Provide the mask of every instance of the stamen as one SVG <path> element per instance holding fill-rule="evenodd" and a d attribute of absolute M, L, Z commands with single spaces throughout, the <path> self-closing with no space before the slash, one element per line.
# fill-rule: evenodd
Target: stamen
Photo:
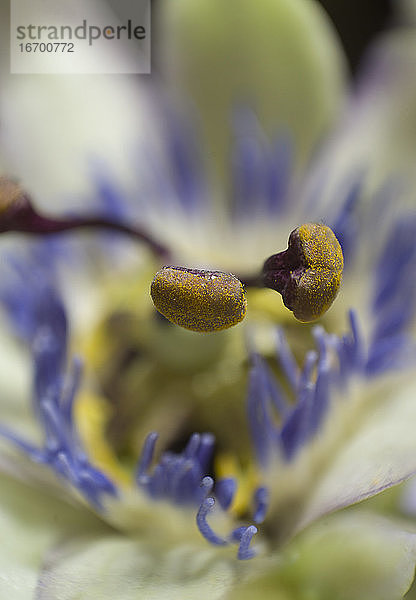
<path fill-rule="evenodd" d="M 318 431 L 329 405 L 330 397 L 330 389 L 331 369 L 326 354 L 321 354 L 318 365 L 317 371 L 318 371 L 311 408 L 311 412 L 309 416 L 308 431 L 309 435 L 312 436 Z"/>
<path fill-rule="evenodd" d="M 0 429 L 0 436 L 5 437 L 26 453 L 34 462 L 43 464 L 54 470 L 58 475 L 76 487 L 85 498 L 99 510 L 103 509 L 103 497 L 107 495 L 117 496 L 117 490 L 114 484 L 108 477 L 93 466 L 83 450 L 74 421 L 74 400 L 80 385 L 81 371 L 81 363 L 78 358 L 73 362 L 71 370 L 66 378 L 67 348 L 67 319 L 65 309 L 57 291 L 53 288 L 50 274 L 38 269 L 31 268 L 29 264 L 24 267 L 16 260 L 13 265 L 16 272 L 16 288 L 11 295 L 21 302 L 19 308 L 26 317 L 26 325 L 18 329 L 31 348 L 34 368 L 33 395 L 35 414 L 42 428 L 44 441 L 41 447 L 37 447 L 5 429 Z M 7 306 L 12 322 L 21 321 L 21 312 L 10 310 L 11 304 Z M 30 294 L 19 295 L 29 281 Z"/>
<path fill-rule="evenodd" d="M 312 331 L 313 336 L 318 347 L 319 355 L 319 361 L 321 365 L 328 360 L 328 350 L 326 340 L 326 332 L 322 326 L 315 326 Z"/>
<path fill-rule="evenodd" d="M 265 261 L 263 268 L 263 281 L 264 285 L 279 292 L 282 296 L 285 306 L 291 310 L 296 318 L 303 322 L 314 321 L 325 313 L 332 304 L 338 292 L 341 282 L 343 266 L 343 257 L 340 244 L 331 229 L 324 225 L 309 223 L 300 226 L 291 232 L 289 239 L 288 249 L 272 256 Z"/>
<path fill-rule="evenodd" d="M 172 468 L 171 497 L 175 504 L 180 504 L 186 502 L 189 497 L 189 495 L 193 493 L 200 480 L 200 470 L 191 459 L 186 459 L 182 460 L 177 458 L 172 460 Z"/>
<path fill-rule="evenodd" d="M 312 386 L 311 387 L 308 394 L 303 393 L 303 398 L 299 401 L 286 421 L 283 426 L 280 435 L 282 448 L 286 460 L 289 461 L 294 458 L 297 452 L 306 440 L 308 431 L 308 420 L 311 410 L 311 404 L 314 390 Z"/>
<path fill-rule="evenodd" d="M 253 518 L 254 522 L 258 524 L 263 522 L 265 518 L 267 511 L 269 503 L 269 490 L 265 487 L 262 486 L 257 488 L 254 494 L 254 505 Z"/>
<path fill-rule="evenodd" d="M 214 486 L 214 482 L 212 478 L 209 476 L 205 476 L 202 480 L 200 484 L 201 494 L 201 498 L 204 499 L 212 490 Z"/>
<path fill-rule="evenodd" d="M 192 434 L 184 451 L 184 457 L 187 458 L 194 458 L 200 445 L 201 437 L 198 433 L 193 433 L 195 434 Z"/>
<path fill-rule="evenodd" d="M 20 450 L 24 452 L 28 457 L 36 463 L 44 463 L 46 459 L 46 454 L 44 450 L 36 447 L 32 444 L 22 439 L 12 431 L 0 424 L 0 437 L 6 439 L 10 442 Z"/>
<path fill-rule="evenodd" d="M 278 416 L 283 417 L 288 414 L 290 405 L 281 387 L 278 382 L 274 377 L 269 367 L 259 354 L 254 354 L 252 358 L 253 362 L 257 370 L 259 380 L 259 384 L 264 391 L 266 397 L 271 400 L 271 405 L 276 411 Z"/>
<path fill-rule="evenodd" d="M 0 233 L 13 232 L 19 232 L 38 235 L 47 235 L 64 232 L 76 229 L 87 228 L 107 229 L 125 234 L 147 245 L 154 254 L 164 260 L 169 259 L 170 253 L 167 247 L 155 240 L 143 229 L 116 222 L 98 215 L 60 219 L 46 216 L 38 212 L 34 206 L 30 197 L 19 185 L 4 177 L 0 177 Z"/>
<path fill-rule="evenodd" d="M 293 390 L 296 391 L 298 384 L 299 374 L 299 370 L 293 355 L 290 349 L 286 339 L 281 329 L 278 329 L 277 333 L 278 341 L 278 355 L 280 362 L 282 368 Z"/>
<path fill-rule="evenodd" d="M 252 558 L 255 556 L 255 552 L 249 548 L 252 539 L 258 530 L 255 526 L 248 526 L 242 535 L 237 556 L 239 560 L 247 560 Z"/>
<path fill-rule="evenodd" d="M 179 505 L 199 505 L 213 487 L 212 477 L 204 476 L 213 451 L 214 437 L 210 434 L 193 434 L 183 452 L 179 454 L 165 451 L 151 473 L 148 472 L 153 458 L 155 446 L 158 436 L 153 432 L 146 437 L 136 472 L 136 483 L 154 499 L 168 499 Z"/>
<path fill-rule="evenodd" d="M 267 390 L 264 385 L 264 380 L 262 376 L 261 359 L 256 356 L 253 361 L 253 366 L 249 374 L 249 381 L 247 399 L 247 413 L 251 435 L 254 447 L 259 463 L 263 466 L 267 465 L 273 448 L 276 437 L 276 431 L 270 415 L 270 404 Z"/>
<path fill-rule="evenodd" d="M 196 522 L 199 530 L 202 535 L 211 543 L 215 545 L 219 545 L 223 546 L 229 544 L 225 539 L 218 536 L 212 529 L 207 522 L 206 518 L 208 514 L 212 511 L 215 504 L 214 498 L 208 497 L 201 504 L 196 517 Z"/>
<path fill-rule="evenodd" d="M 230 506 L 233 500 L 236 490 L 237 485 L 234 478 L 224 478 L 217 481 L 215 488 L 215 493 L 217 498 L 220 505 L 223 510 L 227 510 Z"/>
<path fill-rule="evenodd" d="M 232 543 L 240 543 L 242 538 L 243 533 L 247 530 L 247 526 L 240 526 L 234 529 L 233 529 L 231 533 L 228 537 L 229 541 Z"/>
<path fill-rule="evenodd" d="M 364 346 L 356 312 L 350 309 L 349 314 L 349 319 L 351 332 L 340 339 L 338 339 L 336 345 L 339 361 L 339 377 L 341 384 L 344 384 L 349 374 L 353 371 L 359 371 L 364 369 L 365 363 L 365 357 Z"/>
<path fill-rule="evenodd" d="M 313 332 L 319 352 L 309 351 L 306 355 L 303 367 L 297 376 L 297 386 L 295 390 L 295 404 L 286 411 L 280 411 L 281 425 L 276 421 L 275 404 L 269 394 L 270 387 L 268 379 L 264 377 L 264 369 L 261 358 L 257 356 L 253 356 L 253 366 L 250 372 L 247 402 L 247 411 L 252 440 L 260 465 L 266 467 L 273 453 L 278 452 L 288 461 L 292 460 L 303 446 L 317 434 L 329 410 L 332 390 L 346 385 L 348 379 L 356 373 L 364 373 L 369 368 L 361 337 L 357 316 L 354 311 L 350 311 L 350 333 L 340 339 L 336 336 L 328 335 L 322 327 L 315 327 Z M 293 377 L 293 369 L 287 367 L 284 372 L 289 383 Z M 281 332 L 283 346 L 286 343 Z"/>
<path fill-rule="evenodd" d="M 288 192 L 292 177 L 294 158 L 293 140 L 287 132 L 280 132 L 269 142 L 254 112 L 246 106 L 237 106 L 233 113 L 233 122 L 234 138 L 231 150 L 232 214 L 236 219 L 249 221 L 260 214 L 265 217 L 274 217 L 278 214 L 280 219 L 287 205 Z"/>
<path fill-rule="evenodd" d="M 156 309 L 170 321 L 187 329 L 198 332 L 212 332 L 226 329 L 242 321 L 246 312 L 246 299 L 243 285 L 234 275 L 217 271 L 207 271 L 168 266 L 159 271 L 155 276 L 151 285 L 151 296 Z"/>
<path fill-rule="evenodd" d="M 339 211 L 331 225 L 331 227 L 341 245 L 344 258 L 344 263 L 347 267 L 352 261 L 357 248 L 356 240 L 359 228 L 359 219 L 356 208 L 363 194 L 364 180 L 363 173 L 349 173 L 348 178 L 348 185 L 345 196 Z"/>
<path fill-rule="evenodd" d="M 308 426 L 312 409 L 315 387 L 312 381 L 312 374 L 318 357 L 316 351 L 309 351 L 306 356 L 303 369 L 301 374 L 297 399 L 297 403 L 289 416 L 283 425 L 280 436 L 283 451 L 285 456 L 288 461 L 292 459 L 296 454 L 308 437 L 309 430 Z"/>
<path fill-rule="evenodd" d="M 299 380 L 299 392 L 301 393 L 303 389 L 309 385 L 311 379 L 312 373 L 318 358 L 317 352 L 313 350 L 309 350 L 306 354 L 302 371 L 301 372 Z"/>
<path fill-rule="evenodd" d="M 153 458 L 155 446 L 159 435 L 155 432 L 150 432 L 147 436 L 144 442 L 137 468 L 136 474 L 136 478 L 137 482 L 143 483 L 144 478 L 147 482 L 148 478 L 146 474 L 150 466 L 151 462 Z"/>
<path fill-rule="evenodd" d="M 197 448 L 195 457 L 198 461 L 202 469 L 204 470 L 208 469 L 213 453 L 215 442 L 215 438 L 213 434 L 207 433 L 201 434 L 199 439 L 200 441 L 198 448 Z"/>
<path fill-rule="evenodd" d="M 80 357 L 74 357 L 72 361 L 72 369 L 71 376 L 67 385 L 63 390 L 61 404 L 62 412 L 65 418 L 69 423 L 72 418 L 72 414 L 74 413 L 74 403 L 77 391 L 80 387 L 83 373 L 83 362 Z"/>

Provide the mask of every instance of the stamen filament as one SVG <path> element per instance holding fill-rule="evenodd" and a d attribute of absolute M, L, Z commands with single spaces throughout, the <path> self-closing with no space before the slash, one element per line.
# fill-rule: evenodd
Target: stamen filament
<path fill-rule="evenodd" d="M 142 243 L 146 244 L 155 255 L 164 261 L 170 259 L 171 253 L 167 246 L 155 239 L 143 228 L 130 226 L 124 223 L 114 221 L 109 218 L 98 215 L 92 215 L 63 218 L 56 218 L 44 215 L 35 208 L 28 194 L 12 181 L 2 177 L 0 181 L 0 233 L 13 232 L 18 232 L 35 235 L 48 235 L 81 229 L 105 229 L 125 234 Z"/>

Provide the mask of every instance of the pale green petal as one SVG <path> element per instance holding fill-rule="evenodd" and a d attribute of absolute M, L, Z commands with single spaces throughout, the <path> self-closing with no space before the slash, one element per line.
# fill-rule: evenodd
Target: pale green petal
<path fill-rule="evenodd" d="M 399 600 L 407 590 L 413 578 L 416 558 L 416 534 L 407 532 L 395 524 L 383 518 L 355 511 L 350 511 L 325 520 L 307 530 L 289 546 L 279 559 L 273 561 L 262 575 L 237 588 L 227 596 L 225 600 L 249 600 L 256 598 L 265 600 Z"/>
<path fill-rule="evenodd" d="M 414 427 L 416 420 L 415 388 L 404 377 L 393 393 L 387 381 L 374 392 L 375 398 L 367 397 L 367 410 L 351 424 L 349 434 L 336 450 L 330 452 L 331 459 L 313 490 L 300 523 L 299 528 L 323 514 L 359 501 L 395 484 L 407 478 L 416 472 L 416 439 Z M 331 420 L 327 426 L 329 430 L 337 426 Z M 345 402 L 350 403 L 354 402 L 352 393 Z"/>
<path fill-rule="evenodd" d="M 58 501 L 1 475 L 0 482 L 1 491 L 0 520 L 1 543 L 0 550 L 0 598 L 11 600 L 32 600 L 37 586 L 40 573 L 46 555 L 63 537 L 77 532 L 94 531 L 101 532 L 109 530 L 91 514 L 83 509 L 77 509 L 66 503 Z"/>
<path fill-rule="evenodd" d="M 416 158 L 416 80 L 414 76 L 414 68 L 416 57 L 416 27 L 413 25 L 406 28 L 398 28 L 380 37 L 370 49 L 364 62 L 358 88 L 351 99 L 349 110 L 345 119 L 341 124 L 331 143 L 327 145 L 323 160 L 326 176 L 329 181 L 328 190 L 322 190 L 321 195 L 327 197 L 328 204 L 326 208 L 321 207 L 321 211 L 331 211 L 331 204 L 338 195 L 348 176 L 359 173 L 365 174 L 365 198 L 369 196 L 390 178 L 401 178 L 405 181 L 414 182 L 414 166 Z M 395 201 L 402 201 L 405 197 L 414 205 L 413 187 L 409 186 L 406 194 L 397 194 Z M 322 174 L 317 173 L 318 180 Z"/>
<path fill-rule="evenodd" d="M 326 131 L 338 113 L 344 88 L 344 63 L 339 44 L 333 29 L 318 3 L 308 0 L 206 0 L 165 0 L 159 4 L 162 28 L 158 40 L 161 47 L 162 68 L 166 67 L 172 90 L 182 102 L 192 98 L 204 137 L 204 151 L 208 160 L 212 160 L 221 175 L 228 172 L 228 155 L 230 147 L 230 121 L 232 112 L 236 106 L 245 103 L 255 109 L 262 125 L 269 136 L 284 131 L 293 135 L 298 161 L 304 162 L 310 155 L 311 150 Z"/>
<path fill-rule="evenodd" d="M 188 545 L 177 544 L 170 547 L 164 547 L 153 537 L 146 541 L 124 538 L 115 534 L 101 537 L 85 536 L 65 543 L 51 552 L 47 560 L 39 585 L 37 600 L 96 600 L 203 600 L 220 600 L 236 580 L 238 565 L 237 560 L 225 558 L 223 551 L 207 546 L 205 550 Z"/>

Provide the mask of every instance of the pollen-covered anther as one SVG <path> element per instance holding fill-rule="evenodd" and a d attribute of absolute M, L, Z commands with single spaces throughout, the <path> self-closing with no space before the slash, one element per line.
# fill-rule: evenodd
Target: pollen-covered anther
<path fill-rule="evenodd" d="M 151 285 L 151 296 L 156 309 L 170 321 L 177 325 L 196 332 L 212 332 L 226 329 L 239 323 L 245 316 L 247 304 L 243 285 L 234 275 L 218 271 L 213 271 L 190 269 L 184 267 L 166 266 L 156 273 Z"/>
<path fill-rule="evenodd" d="M 308 223 L 300 226 L 291 232 L 287 250 L 272 256 L 265 261 L 263 268 L 263 281 L 264 285 L 279 292 L 282 296 L 285 306 L 290 309 L 298 320 L 304 322 L 314 321 L 325 313 L 333 302 L 337 294 L 341 283 L 343 267 L 343 256 L 341 247 L 333 231 L 327 226 L 320 224 Z"/>

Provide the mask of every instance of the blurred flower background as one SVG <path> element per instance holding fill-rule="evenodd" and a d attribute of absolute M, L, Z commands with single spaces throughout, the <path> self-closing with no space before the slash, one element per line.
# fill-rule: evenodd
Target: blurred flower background
<path fill-rule="evenodd" d="M 327 0 L 324 7 L 310 0 L 158 0 L 152 4 L 153 75 L 9 75 L 7 13 L 1 6 L 0 175 L 19 181 L 39 210 L 56 217 L 93 214 L 143 230 L 169 250 L 169 264 L 230 271 L 246 279 L 256 275 L 267 257 L 286 248 L 289 233 L 301 223 L 316 222 L 331 226 L 342 246 L 345 266 L 342 288 L 333 306 L 317 324 L 299 324 L 274 291 L 247 287 L 248 313 L 243 323 L 223 332 L 199 334 L 169 324 L 153 307 L 148 290 L 154 274 L 164 263 L 149 245 L 114 232 L 80 231 L 45 237 L 4 232 L 1 238 L 0 518 L 3 544 L 0 553 L 0 596 L 10 598 L 228 599 L 341 600 L 412 598 L 416 550 L 416 436 L 415 326 L 416 292 L 416 212 L 414 195 L 416 146 L 416 4 L 410 1 L 364 7 Z M 5 221 L 8 188 L 2 178 L 0 190 L 0 229 Z M 106 4 L 121 21 L 128 16 L 129 2 Z"/>

